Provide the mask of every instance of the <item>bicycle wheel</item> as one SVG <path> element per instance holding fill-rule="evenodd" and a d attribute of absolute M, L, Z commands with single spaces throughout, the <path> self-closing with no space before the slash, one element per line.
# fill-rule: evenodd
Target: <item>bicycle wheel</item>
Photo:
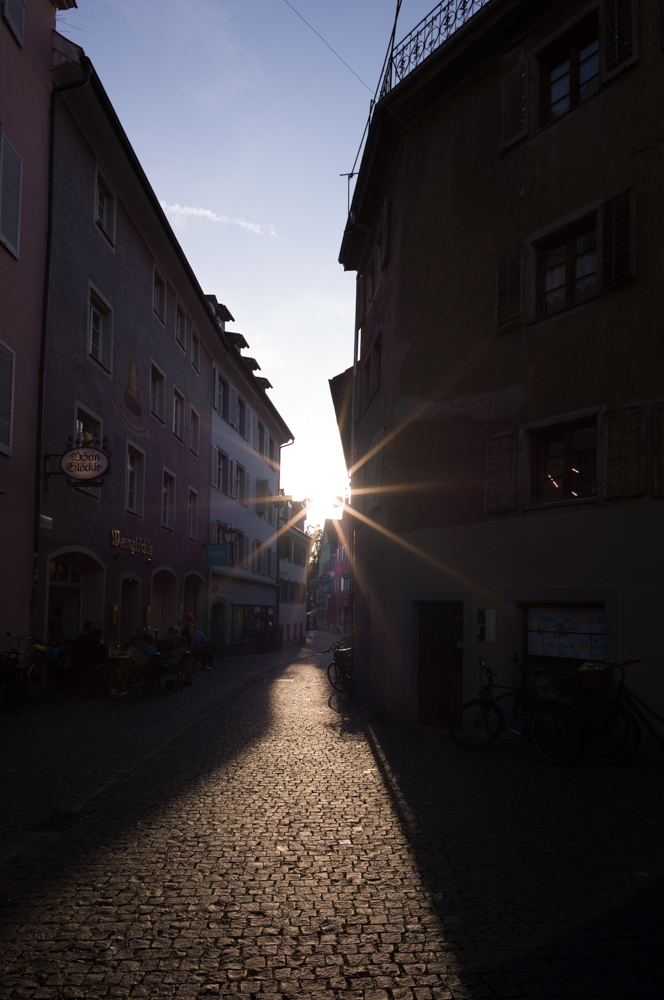
<path fill-rule="evenodd" d="M 586 729 L 586 739 L 585 750 L 593 759 L 606 764 L 617 764 L 625 762 L 631 758 L 638 748 L 641 738 L 640 726 L 631 712 L 621 704 L 610 698 L 594 698 L 584 702 L 584 722 Z"/>
<path fill-rule="evenodd" d="M 7 711 L 14 707 L 20 693 L 20 681 L 17 672 L 20 669 L 12 663 L 5 663 L 0 666 L 0 713 Z"/>
<path fill-rule="evenodd" d="M 547 760 L 560 765 L 570 764 L 577 760 L 584 748 L 584 732 L 579 720 L 569 707 L 561 701 L 550 700 L 540 702 L 540 708 L 532 718 L 532 733 L 533 741 L 538 750 Z"/>
<path fill-rule="evenodd" d="M 449 729 L 452 739 L 459 745 L 465 748 L 472 749 L 480 748 L 488 745 L 498 738 L 503 724 L 503 715 L 492 703 L 480 698 L 466 703 L 456 712 L 451 716 Z"/>
<path fill-rule="evenodd" d="M 38 659 L 33 662 L 28 670 L 27 677 L 26 694 L 28 699 L 32 700 L 37 698 L 45 691 L 48 680 L 48 668 L 46 663 L 42 659 Z"/>
<path fill-rule="evenodd" d="M 332 661 L 328 667 L 327 673 L 329 681 L 334 689 L 340 692 L 346 691 L 346 677 L 344 672 L 335 661 Z"/>
<path fill-rule="evenodd" d="M 520 691 L 509 691 L 497 696 L 496 700 L 511 718 L 503 717 L 503 725 L 497 738 L 501 742 L 511 744 L 523 742 L 530 733 L 530 725 L 528 703 L 528 696 Z"/>

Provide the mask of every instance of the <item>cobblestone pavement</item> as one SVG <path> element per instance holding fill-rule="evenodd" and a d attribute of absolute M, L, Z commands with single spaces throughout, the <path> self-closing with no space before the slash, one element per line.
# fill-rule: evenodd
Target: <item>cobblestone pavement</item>
<path fill-rule="evenodd" d="M 0 720 L 5 753 L 0 787 L 5 860 L 0 869 L 1 998 L 173 998 L 256 994 L 259 998 L 309 996 L 375 1000 L 511 997 L 641 997 L 662 995 L 664 954 L 662 928 L 662 760 L 646 747 L 629 767 L 609 770 L 584 759 L 571 769 L 549 767 L 528 745 L 464 753 L 442 732 L 374 721 L 330 694 L 316 636 L 303 648 L 229 661 L 213 672 L 196 675 L 194 689 L 128 704 L 106 701 L 44 703 Z M 66 832 L 39 833 L 29 829 L 55 809 L 81 809 L 82 820 Z"/>

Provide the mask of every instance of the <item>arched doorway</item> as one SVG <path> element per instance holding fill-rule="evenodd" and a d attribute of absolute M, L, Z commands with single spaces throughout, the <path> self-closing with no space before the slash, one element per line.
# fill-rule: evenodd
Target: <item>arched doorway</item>
<path fill-rule="evenodd" d="M 121 582 L 120 607 L 119 638 L 123 646 L 136 632 L 137 627 L 141 624 L 140 607 L 140 581 L 132 577 L 126 577 Z"/>
<path fill-rule="evenodd" d="M 184 611 L 189 612 L 193 615 L 197 628 L 202 629 L 203 625 L 204 605 L 203 601 L 204 589 L 204 582 L 202 577 L 196 573 L 191 573 L 185 578 L 184 593 Z"/>
<path fill-rule="evenodd" d="M 150 625 L 158 636 L 162 635 L 172 626 L 179 626 L 178 603 L 178 579 L 171 569 L 163 567 L 153 573 L 152 585 Z"/>
<path fill-rule="evenodd" d="M 225 647 L 226 625 L 226 605 L 224 601 L 218 600 L 213 603 L 210 613 L 210 622 L 209 639 L 213 646 L 221 653 Z"/>
<path fill-rule="evenodd" d="M 104 567 L 91 555 L 84 551 L 66 550 L 53 553 L 49 558 L 49 576 L 47 624 L 49 630 L 59 629 L 66 640 L 73 641 L 81 632 L 83 623 L 89 620 L 104 625 Z"/>

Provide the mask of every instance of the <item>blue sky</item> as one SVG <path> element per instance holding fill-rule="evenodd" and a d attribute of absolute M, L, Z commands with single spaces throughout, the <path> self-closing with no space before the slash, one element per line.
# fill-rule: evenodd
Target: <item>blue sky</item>
<path fill-rule="evenodd" d="M 327 380 L 352 364 L 355 276 L 344 273 L 337 260 L 347 213 L 347 182 L 340 174 L 351 169 L 369 110 L 370 93 L 282 0 L 78 0 L 78 8 L 58 16 L 59 30 L 85 49 L 95 66 L 151 182 L 205 291 L 213 293 L 228 306 L 237 321 L 230 327 L 244 334 L 265 375 L 274 384 L 269 393 L 295 435 L 296 445 L 284 451 L 282 485 L 289 494 L 314 497 L 313 521 L 329 515 L 329 500 L 345 488 L 346 476 Z M 293 5 L 371 88 L 375 88 L 392 27 L 397 0 L 291 0 Z M 397 37 L 402 37 L 436 4 L 431 0 L 403 0 Z"/>

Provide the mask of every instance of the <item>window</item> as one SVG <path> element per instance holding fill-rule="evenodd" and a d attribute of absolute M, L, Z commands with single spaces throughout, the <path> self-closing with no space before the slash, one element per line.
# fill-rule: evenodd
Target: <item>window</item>
<path fill-rule="evenodd" d="M 173 434 L 181 440 L 184 440 L 183 414 L 184 410 L 184 398 L 178 390 L 174 388 L 173 405 Z"/>
<path fill-rule="evenodd" d="M 176 479 L 175 475 L 164 469 L 163 473 L 162 488 L 162 526 L 170 530 L 174 530 L 175 506 L 175 499 Z"/>
<path fill-rule="evenodd" d="M 541 58 L 542 102 L 542 125 L 555 120 L 598 90 L 600 81 L 600 46 L 598 17 L 595 13 L 575 30 L 574 34 L 567 37 Z"/>
<path fill-rule="evenodd" d="M 176 340 L 183 350 L 186 349 L 186 316 L 178 304 L 176 307 L 175 332 Z"/>
<path fill-rule="evenodd" d="M 102 421 L 95 415 L 89 412 L 81 406 L 77 406 L 75 420 L 75 439 L 77 444 L 97 446 L 101 443 L 103 434 Z M 100 487 L 84 486 L 77 487 L 86 493 L 99 499 L 101 498 L 101 491 Z"/>
<path fill-rule="evenodd" d="M 153 281 L 153 310 L 163 324 L 165 322 L 166 304 L 166 288 L 164 280 L 155 267 Z"/>
<path fill-rule="evenodd" d="M 188 498 L 187 523 L 187 531 L 189 539 L 197 540 L 198 516 L 198 495 L 196 491 L 189 487 Z"/>
<path fill-rule="evenodd" d="M 144 453 L 128 443 L 127 448 L 126 487 L 126 508 L 133 513 L 142 515 L 143 511 L 144 465 Z"/>
<path fill-rule="evenodd" d="M 14 351 L 0 341 L 0 453 L 11 455 L 14 372 Z"/>
<path fill-rule="evenodd" d="M 217 448 L 213 448 L 213 472 L 212 483 L 215 488 L 222 492 L 227 492 L 228 488 L 228 482 L 227 478 L 228 472 L 228 460 L 226 455 Z"/>
<path fill-rule="evenodd" d="M 259 420 L 257 423 L 257 436 L 256 434 L 254 445 L 261 455 L 265 456 L 266 440 L 266 433 L 264 425 Z"/>
<path fill-rule="evenodd" d="M 234 495 L 238 502 L 246 505 L 248 501 L 247 497 L 248 487 L 248 478 L 244 469 L 236 461 L 234 464 Z"/>
<path fill-rule="evenodd" d="M 4 134 L 0 131 L 0 241 L 17 259 L 19 255 L 22 192 L 22 158 Z"/>
<path fill-rule="evenodd" d="M 200 370 L 200 340 L 197 334 L 192 329 L 191 340 L 191 364 L 198 373 Z"/>
<path fill-rule="evenodd" d="M 268 460 L 271 467 L 276 471 L 277 469 L 277 461 L 276 457 L 277 453 L 277 447 L 276 443 L 270 435 L 268 445 Z"/>
<path fill-rule="evenodd" d="M 227 394 L 228 396 L 228 412 L 224 414 L 225 417 L 232 426 L 237 429 L 239 421 L 239 398 L 237 389 L 230 387 Z"/>
<path fill-rule="evenodd" d="M 524 607 L 524 612 L 528 660 L 536 656 L 538 665 L 543 666 L 556 660 L 601 661 L 606 660 L 606 619 L 604 604 L 582 605 L 573 605 L 538 604 Z"/>
<path fill-rule="evenodd" d="M 25 0 L 4 0 L 3 9 L 3 15 L 11 30 L 19 44 L 23 47 L 24 37 L 24 26 Z"/>
<path fill-rule="evenodd" d="M 531 502 L 536 503 L 555 503 L 596 497 L 597 491 L 597 432 L 596 417 L 589 420 L 554 426 L 531 432 L 532 453 L 531 464 Z"/>
<path fill-rule="evenodd" d="M 199 455 L 199 437 L 200 421 L 198 413 L 192 408 L 190 412 L 190 422 L 189 445 L 190 451 L 196 455 Z"/>
<path fill-rule="evenodd" d="M 96 292 L 91 291 L 89 302 L 89 354 L 94 360 L 108 371 L 112 371 L 112 313 L 109 307 Z"/>
<path fill-rule="evenodd" d="M 165 376 L 152 362 L 151 367 L 150 403 L 151 413 L 163 422 L 165 418 L 164 412 L 165 400 Z"/>
<path fill-rule="evenodd" d="M 539 298 L 539 315 L 547 316 L 588 300 L 599 293 L 599 284 L 597 236 L 597 215 L 593 214 L 565 231 L 557 233 L 538 246 Z"/>
<path fill-rule="evenodd" d="M 228 384 L 223 378 L 218 368 L 213 369 L 213 407 L 224 419 L 228 419 Z"/>
<path fill-rule="evenodd" d="M 115 199 L 110 187 L 98 172 L 97 177 L 95 207 L 95 222 L 112 245 L 114 242 L 115 218 Z"/>
<path fill-rule="evenodd" d="M 337 577 L 334 580 L 334 593 L 338 593 L 340 589 L 340 579 L 341 578 Z"/>
<path fill-rule="evenodd" d="M 340 586 L 341 591 L 349 591 L 350 587 L 350 579 L 342 577 L 341 580 L 341 588 Z"/>

